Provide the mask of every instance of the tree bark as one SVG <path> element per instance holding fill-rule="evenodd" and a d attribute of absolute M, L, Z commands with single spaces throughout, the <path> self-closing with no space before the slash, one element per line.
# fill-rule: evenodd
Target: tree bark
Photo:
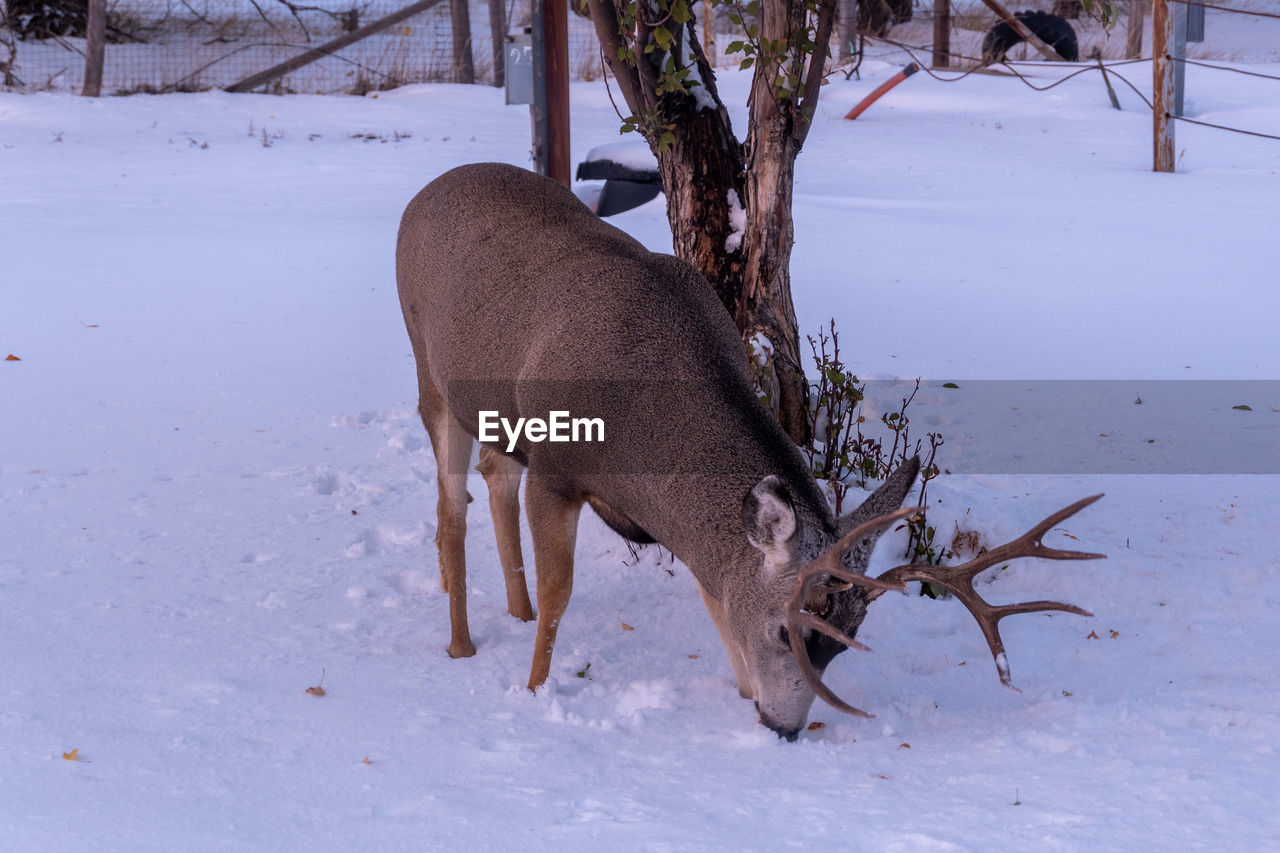
<path fill-rule="evenodd" d="M 493 85 L 499 88 L 503 87 L 505 82 L 505 52 L 506 36 L 508 27 L 505 1 L 501 0 L 488 0 L 489 19 L 492 43 L 493 69 Z"/>
<path fill-rule="evenodd" d="M 746 254 L 735 321 L 747 339 L 763 334 L 773 346 L 773 380 L 776 384 L 775 409 L 784 428 L 798 443 L 807 440 L 806 383 L 801 359 L 798 327 L 791 295 L 789 269 L 794 237 L 792 213 L 794 160 L 800 148 L 782 122 L 776 121 L 762 132 L 757 124 L 750 135 L 752 164 L 747 178 L 747 225 L 744 243 Z"/>
<path fill-rule="evenodd" d="M 821 73 L 834 22 L 836 0 L 825 0 L 812 37 L 819 46 L 806 69 L 787 68 L 793 75 L 790 95 L 780 98 L 776 90 L 777 62 L 758 64 L 750 101 L 750 125 L 745 146 L 737 141 L 692 24 L 666 26 L 676 33 L 677 51 L 704 84 L 705 92 L 697 97 L 679 91 L 659 93 L 663 54 L 653 57 L 635 46 L 648 41 L 643 7 L 635 41 L 622 35 L 618 20 L 627 0 L 590 0 L 591 17 L 618 89 L 657 157 L 667 199 L 675 255 L 694 264 L 706 277 L 747 341 L 764 335 L 771 351 L 764 390 L 782 426 L 798 443 L 807 440 L 807 387 L 802 366 L 798 329 L 790 289 L 789 265 L 794 236 L 791 209 L 795 159 L 806 135 L 821 80 Z M 759 17 L 760 37 L 796 46 L 811 35 L 805 26 L 805 4 L 764 0 Z M 617 54 L 635 48 L 634 64 Z"/>
<path fill-rule="evenodd" d="M 1128 59 L 1140 58 L 1142 52 L 1143 32 L 1147 7 L 1147 0 L 1128 0 L 1127 12 L 1128 16 L 1125 54 Z"/>
<path fill-rule="evenodd" d="M 474 62 L 472 52 L 472 40 L 468 4 L 467 0 L 450 0 L 451 29 L 452 33 L 452 61 L 453 83 L 473 84 L 475 80 Z"/>
<path fill-rule="evenodd" d="M 83 97 L 100 97 L 104 69 L 106 24 L 106 0 L 89 0 L 87 16 L 86 68 L 82 92 Z"/>

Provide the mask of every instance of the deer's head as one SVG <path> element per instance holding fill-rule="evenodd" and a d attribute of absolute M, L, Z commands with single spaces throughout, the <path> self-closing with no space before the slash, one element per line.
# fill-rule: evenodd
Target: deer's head
<path fill-rule="evenodd" d="M 743 694 L 754 699 L 761 722 L 786 739 L 794 739 L 804 725 L 815 693 L 804 670 L 806 665 L 820 678 L 827 665 L 850 644 L 866 614 L 867 590 L 831 577 L 807 586 L 802 608 L 835 629 L 838 635 L 796 624 L 787 609 L 802 571 L 838 549 L 845 535 L 872 519 L 886 517 L 902 504 L 918 472 L 918 459 L 900 466 L 861 506 L 835 524 L 797 509 L 796 498 L 777 476 L 765 477 L 743 498 L 742 521 L 748 542 L 759 552 L 759 571 L 739 576 L 740 581 L 724 592 L 724 605 L 737 649 L 728 650 L 740 658 L 735 667 Z M 864 574 L 873 549 L 887 522 L 844 544 L 836 558 L 843 569 L 858 576 Z M 796 644 L 804 649 L 803 657 L 796 654 Z"/>
<path fill-rule="evenodd" d="M 1057 610 L 1088 616 L 1088 611 L 1060 602 L 1040 601 L 991 606 L 973 590 L 973 578 L 983 570 L 1018 557 L 1031 556 L 1052 559 L 1091 559 L 1102 555 L 1046 548 L 1040 539 L 1052 527 L 1102 496 L 1087 498 L 1050 516 L 1019 538 L 957 566 L 901 565 L 875 578 L 864 575 L 872 552 L 882 531 L 921 508 L 898 509 L 918 472 L 916 459 L 900 468 L 854 512 L 839 520 L 834 535 L 802 517 L 786 487 L 775 477 L 765 477 L 744 499 L 742 517 L 749 541 L 761 554 L 761 568 L 753 580 L 726 591 L 724 605 L 737 649 L 728 649 L 730 655 L 739 654 L 740 690 L 755 701 L 761 723 L 791 741 L 802 730 L 815 695 L 843 712 L 864 717 L 873 716 L 844 702 L 822 683 L 822 674 L 831 661 L 847 647 L 870 651 L 854 638 L 870 603 L 887 590 L 905 591 L 906 581 L 931 581 L 947 589 L 973 613 L 988 642 L 1002 683 L 1013 690 L 997 622 L 1011 613 Z"/>

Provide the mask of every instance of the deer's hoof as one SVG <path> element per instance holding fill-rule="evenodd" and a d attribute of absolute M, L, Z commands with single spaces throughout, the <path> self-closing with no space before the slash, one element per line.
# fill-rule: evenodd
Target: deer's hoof
<path fill-rule="evenodd" d="M 455 659 L 470 657 L 476 655 L 476 649 L 473 643 L 468 639 L 463 641 L 456 640 L 452 641 L 448 648 L 448 653 L 450 657 Z"/>

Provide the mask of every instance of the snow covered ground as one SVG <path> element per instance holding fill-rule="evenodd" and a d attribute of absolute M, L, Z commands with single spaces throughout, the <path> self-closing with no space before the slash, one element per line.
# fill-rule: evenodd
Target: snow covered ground
<path fill-rule="evenodd" d="M 418 86 L 367 98 L 182 95 L 89 101 L 66 95 L 0 95 L 1 358 L 0 423 L 0 848 L 11 850 L 650 850 L 1280 850 L 1276 643 L 1280 630 L 1277 476 L 965 473 L 933 482 L 931 519 L 948 533 L 954 520 L 998 543 L 1085 494 L 1108 496 L 1052 533 L 1050 544 L 1108 553 L 1108 561 L 1014 565 L 991 580 L 993 599 L 1060 598 L 1091 608 L 1097 617 L 1017 616 L 1003 629 L 1019 696 L 1001 690 L 979 632 L 958 603 L 892 595 L 874 607 L 859 636 L 878 651 L 838 657 L 827 683 L 878 718 L 854 720 L 817 704 L 810 717 L 826 726 L 780 743 L 742 699 L 688 572 L 650 548 L 635 558 L 593 515 L 584 514 L 575 587 L 546 690 L 524 691 L 534 629 L 507 616 L 485 502 L 473 506 L 469 555 L 474 659 L 447 658 L 447 599 L 436 586 L 433 459 L 415 412 L 413 364 L 394 289 L 393 246 L 401 208 L 425 181 L 461 162 L 527 159 L 529 114 L 484 87 Z M 840 116 L 897 67 L 869 61 L 862 80 L 830 84 L 798 167 L 794 288 L 803 330 L 837 318 L 845 354 L 864 378 L 925 377 L 926 397 L 947 381 L 1058 379 L 1132 380 L 1135 396 L 1178 386 L 1157 380 L 1278 378 L 1280 143 L 1179 125 L 1180 173 L 1150 172 L 1150 114 L 1123 88 L 1118 113 L 1092 74 L 1042 94 L 1006 78 L 976 76 L 950 86 L 917 74 L 853 123 Z M 1190 68 L 1189 107 L 1206 120 L 1280 134 L 1280 83 Z M 1204 402 L 1206 445 L 1280 431 L 1274 384 L 1240 411 Z M 602 85 L 573 88 L 575 161 L 618 131 Z M 656 250 L 670 247 L 661 199 L 614 220 Z M 1002 438 L 932 416 L 953 445 Z M 885 539 L 874 567 L 894 565 L 904 542 Z M 726 100 L 742 103 L 747 81 L 725 72 Z"/>

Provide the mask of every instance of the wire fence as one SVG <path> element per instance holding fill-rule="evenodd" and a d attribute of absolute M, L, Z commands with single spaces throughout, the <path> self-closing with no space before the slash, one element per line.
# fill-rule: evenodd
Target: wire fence
<path fill-rule="evenodd" d="M 110 0 L 107 9 L 107 42 L 102 91 L 116 93 L 188 91 L 225 87 L 401 9 L 407 0 L 308 0 L 305 5 L 288 0 Z M 460 74 L 453 39 L 451 4 L 447 1 L 325 56 L 274 81 L 269 90 L 284 93 L 356 93 L 420 82 L 495 82 L 489 1 L 473 0 L 466 5 L 470 34 L 467 46 L 474 72 L 471 81 Z M 83 83 L 87 0 L 0 0 L 0 72 L 6 85 L 30 89 L 79 89 Z M 598 48 L 589 21 L 570 15 L 570 64 L 580 77 L 596 68 Z M 501 34 L 529 25 L 529 0 L 505 0 Z"/>
<path fill-rule="evenodd" d="M 1117 68 L 1138 63 L 1150 64 L 1150 57 L 1133 59 L 1103 61 L 1106 51 L 1095 49 L 1093 62 L 1079 65 L 1046 85 L 1037 84 L 1032 77 L 1020 71 L 1019 66 L 1038 69 L 1038 74 L 1053 68 L 1072 68 L 1072 64 L 1019 61 L 1007 58 L 996 62 L 952 48 L 948 54 L 951 60 L 969 65 L 967 70 L 957 69 L 955 74 L 938 73 L 930 68 L 929 55 L 933 48 L 931 43 L 912 43 L 888 37 L 868 37 L 869 42 L 880 47 L 879 58 L 889 58 L 899 52 L 913 60 L 929 76 L 942 82 L 957 82 L 977 73 L 992 73 L 993 66 L 998 66 L 1034 91 L 1046 91 L 1084 74 L 1102 73 L 1125 84 L 1150 110 L 1155 107 L 1143 88 L 1126 77 Z M 1273 34 L 1260 34 L 1261 51 L 1255 46 L 1217 42 L 1208 47 L 1197 45 L 1199 56 L 1223 55 L 1233 60 L 1273 62 L 1280 58 L 1273 53 L 1280 48 L 1280 25 Z M 1259 79 L 1280 81 L 1280 75 L 1236 67 L 1222 61 L 1210 62 L 1187 56 L 1169 56 L 1169 60 L 1192 66 Z M 1222 124 L 1186 115 L 1171 115 L 1171 119 L 1189 124 L 1265 139 L 1280 140 L 1280 134 Z M 1168 0 L 1188 6 L 1199 6 L 1217 12 L 1280 20 L 1280 13 L 1188 0 Z M 971 38 L 965 44 L 976 53 L 977 39 Z M 1280 89 L 1275 102 L 1280 104 Z"/>
<path fill-rule="evenodd" d="M 103 91 L 117 93 L 183 91 L 225 87 L 401 9 L 406 0 L 260 0 L 109 0 Z M 420 82 L 463 82 L 454 42 L 451 3 L 447 1 L 273 80 L 268 89 L 275 92 L 356 93 Z M 80 90 L 83 80 L 87 0 L 0 0 L 0 83 L 20 88 Z M 968 72 L 948 76 L 930 71 L 923 55 L 932 48 L 909 37 L 931 35 L 932 17 L 918 8 L 913 20 L 893 29 L 893 37 L 872 38 L 871 44 L 907 54 L 938 80 L 955 81 L 989 64 L 979 56 L 985 31 L 995 20 L 985 7 L 962 0 L 953 3 L 950 59 L 974 65 Z M 465 4 L 470 34 L 464 48 L 470 59 L 475 83 L 496 83 L 490 13 L 504 17 L 500 31 L 518 31 L 530 22 L 530 0 L 472 0 Z M 1129 63 L 1114 60 L 1123 43 L 1088 20 L 1076 21 L 1082 55 L 1087 50 L 1099 58 L 1044 86 L 1017 70 L 1017 57 L 1028 55 L 1025 46 L 998 64 L 1026 85 L 1043 92 L 1079 75 L 1098 72 L 1104 56 L 1106 72 L 1127 86 L 1150 108 L 1151 102 L 1142 89 L 1116 69 Z M 602 74 L 598 45 L 589 20 L 570 14 L 570 71 L 575 79 L 591 79 Z M 1245 56 L 1227 44 L 1176 61 L 1214 71 L 1271 79 L 1279 76 L 1206 59 L 1277 61 L 1280 55 Z M 1225 0 L 1221 2 L 1171 1 L 1235 15 L 1280 20 L 1274 0 Z M 1236 128 L 1192 116 L 1173 116 L 1182 122 L 1271 139 L 1280 137 L 1257 128 Z M 1026 5 L 1048 7 L 1050 0 L 1030 0 Z"/>
<path fill-rule="evenodd" d="M 1166 117 L 1190 124 L 1250 136 L 1280 141 L 1280 134 L 1265 133 L 1255 129 L 1248 129 L 1211 122 L 1182 115 L 1170 115 Z M 1280 80 L 1280 76 L 1242 69 L 1222 64 L 1216 64 L 1190 59 L 1185 56 L 1169 56 L 1172 61 L 1186 65 L 1192 65 L 1249 77 Z M 1244 9 L 1227 6 L 1209 6 L 1196 0 L 1170 0 L 1170 2 L 1192 7 L 1207 7 L 1219 12 L 1246 15 L 1266 19 L 1280 19 L 1280 14 L 1265 11 Z"/>

